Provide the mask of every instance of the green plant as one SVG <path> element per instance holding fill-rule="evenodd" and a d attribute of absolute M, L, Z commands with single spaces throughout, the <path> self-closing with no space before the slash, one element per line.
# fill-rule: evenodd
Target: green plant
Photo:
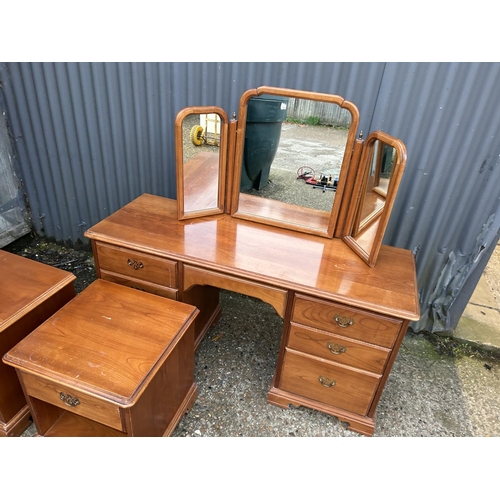
<path fill-rule="evenodd" d="M 311 116 L 304 119 L 306 120 L 297 118 L 289 117 L 286 118 L 286 122 L 291 123 L 297 124 L 317 126 L 321 124 L 320 119 L 319 117 L 315 116 Z"/>
<path fill-rule="evenodd" d="M 320 118 L 316 116 L 309 116 L 305 121 L 306 124 L 315 126 L 320 125 Z"/>

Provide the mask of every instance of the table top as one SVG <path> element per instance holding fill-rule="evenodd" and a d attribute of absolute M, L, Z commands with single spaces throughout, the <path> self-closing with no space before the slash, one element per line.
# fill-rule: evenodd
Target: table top
<path fill-rule="evenodd" d="M 62 308 L 9 351 L 4 357 L 5 362 L 14 367 L 61 383 L 91 394 L 100 396 L 124 406 L 133 405 L 144 388 L 157 371 L 168 354 L 185 332 L 198 313 L 196 307 L 98 279 L 91 284 Z"/>
<path fill-rule="evenodd" d="M 143 194 L 88 230 L 84 235 L 93 240 L 121 246 L 235 276 L 330 300 L 336 300 L 345 304 L 410 320 L 418 320 L 420 315 L 414 257 L 409 250 L 382 245 L 376 267 L 370 268 L 340 239 L 310 235 L 239 219 L 224 214 L 180 221 L 177 217 L 177 205 L 175 200 L 148 194 Z"/>
<path fill-rule="evenodd" d="M 76 279 L 76 277 L 71 273 L 0 249 L 0 332 L 4 330 L 37 306 Z"/>

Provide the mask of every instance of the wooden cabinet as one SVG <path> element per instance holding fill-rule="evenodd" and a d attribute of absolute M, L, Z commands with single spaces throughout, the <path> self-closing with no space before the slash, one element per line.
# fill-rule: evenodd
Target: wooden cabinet
<path fill-rule="evenodd" d="M 68 272 L 1 250 L 0 251 L 0 357 L 20 341 L 75 296 L 74 285 L 75 276 Z M 29 409 L 15 370 L 0 361 L 0 437 L 21 435 L 31 423 Z"/>
<path fill-rule="evenodd" d="M 94 282 L 70 302 L 5 354 L 4 362 L 16 369 L 25 392 L 38 433 L 43 436 L 169 436 L 188 408 L 192 406 L 197 394 L 194 378 L 194 337 L 193 320 L 199 312 L 192 306 L 135 290 L 99 279 Z"/>
<path fill-rule="evenodd" d="M 221 288 L 256 297 L 269 303 L 284 320 L 284 328 L 275 377 L 270 383 L 268 401 L 279 406 L 304 405 L 336 416 L 358 432 L 369 435 L 374 433 L 376 407 L 409 322 L 420 317 L 413 255 L 407 250 L 382 246 L 375 267 L 370 268 L 339 238 L 330 239 L 240 219 L 224 214 L 189 220 L 178 220 L 176 201 L 165 198 L 144 194 L 87 231 L 86 236 L 92 241 L 98 277 L 135 287 L 139 284 L 147 291 L 172 290 L 179 301 L 196 306 L 201 311 L 194 322 L 196 348 L 209 328 L 221 314 L 217 291 Z"/>
<path fill-rule="evenodd" d="M 302 404 L 332 414 L 347 422 L 352 429 L 368 435 L 372 435 L 374 428 L 373 412 L 396 352 L 393 348 L 405 331 L 403 321 L 342 305 L 296 294 L 294 299 L 290 325 L 285 325 L 285 333 L 282 344 L 282 354 L 273 386 L 269 395 L 269 401 L 283 407 L 289 404 Z"/>

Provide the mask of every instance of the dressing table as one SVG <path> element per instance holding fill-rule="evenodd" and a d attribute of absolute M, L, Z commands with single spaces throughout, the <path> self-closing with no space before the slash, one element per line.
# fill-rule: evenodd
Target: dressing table
<path fill-rule="evenodd" d="M 91 240 L 98 278 L 103 279 L 196 306 L 200 312 L 194 322 L 196 349 L 209 329 L 220 317 L 219 288 L 258 298 L 270 304 L 285 321 L 274 379 L 269 381 L 268 402 L 284 408 L 302 405 L 336 416 L 353 430 L 366 435 L 374 433 L 376 407 L 410 321 L 419 320 L 419 307 L 414 257 L 409 250 L 386 246 L 381 243 L 406 160 L 406 151 L 402 142 L 382 132 L 371 133 L 365 141 L 356 137 L 359 120 L 357 107 L 338 96 L 267 87 L 247 91 L 241 98 L 238 121 L 229 122 L 223 110 L 215 107 L 192 107 L 181 111 L 176 119 L 177 200 L 143 194 L 89 229 L 84 235 Z M 350 125 L 345 131 L 344 149 L 339 157 L 337 168 L 338 186 L 329 212 L 240 191 L 244 158 L 253 156 L 245 141 L 251 130 L 246 131 L 247 106 L 254 99 L 264 102 L 263 137 L 268 138 L 273 134 L 265 128 L 274 118 L 273 106 L 281 109 L 307 107 L 312 112 L 349 120 Z M 197 163 L 186 156 L 187 116 L 204 114 L 217 115 L 220 121 L 220 140 L 217 145 L 206 145 L 210 153 L 219 150 L 219 171 L 215 183 L 211 172 L 207 183 L 191 182 L 192 165 L 203 165 L 208 157 L 213 172 L 213 155 L 206 155 Z M 194 185 L 213 190 L 211 194 L 198 193 L 194 199 L 213 200 L 204 207 L 189 210 Z M 279 161 L 280 148 L 267 154 L 272 165 Z M 262 187 L 266 166 L 261 166 L 258 182 Z M 277 144 L 288 125 L 279 125 Z"/>

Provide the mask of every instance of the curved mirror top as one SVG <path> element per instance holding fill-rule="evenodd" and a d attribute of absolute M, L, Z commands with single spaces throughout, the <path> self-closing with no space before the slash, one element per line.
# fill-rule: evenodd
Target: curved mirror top
<path fill-rule="evenodd" d="M 234 216 L 324 236 L 332 236 L 339 207 L 358 123 L 358 113 L 356 107 L 339 96 L 265 87 L 246 92 L 240 101 L 232 207 Z"/>
<path fill-rule="evenodd" d="M 220 213 L 224 212 L 227 129 L 227 118 L 223 110 L 213 107 L 184 108 L 177 116 L 175 126 L 178 218 L 184 219 Z"/>
<path fill-rule="evenodd" d="M 373 266 L 376 260 L 399 185 L 406 161 L 406 149 L 402 142 L 382 132 L 378 131 L 371 134 L 367 140 L 360 163 L 360 167 L 354 193 L 357 197 L 357 201 L 348 219 L 347 225 L 349 230 L 344 239 L 368 265 Z"/>

